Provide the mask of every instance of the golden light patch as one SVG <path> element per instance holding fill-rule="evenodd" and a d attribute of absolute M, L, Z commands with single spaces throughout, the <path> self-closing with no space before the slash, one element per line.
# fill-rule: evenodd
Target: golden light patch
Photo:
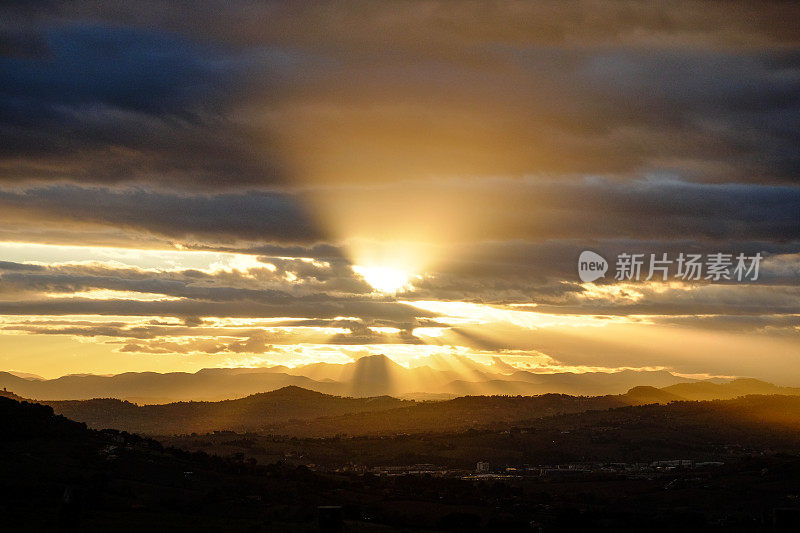
<path fill-rule="evenodd" d="M 408 272 L 395 268 L 379 266 L 367 266 L 355 265 L 351 268 L 364 279 L 371 287 L 380 292 L 390 294 L 414 289 L 410 282 L 412 276 Z"/>
<path fill-rule="evenodd" d="M 51 298 L 57 298 L 61 299 L 68 298 L 80 298 L 98 300 L 124 300 L 147 301 L 169 301 L 180 300 L 180 297 L 174 297 L 156 293 L 149 293 L 130 291 L 125 291 L 106 289 L 92 289 L 92 290 L 64 293 L 49 293 L 45 295 Z"/>

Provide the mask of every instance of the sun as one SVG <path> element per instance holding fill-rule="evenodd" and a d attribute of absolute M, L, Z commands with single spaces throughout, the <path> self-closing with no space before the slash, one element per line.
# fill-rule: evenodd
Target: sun
<path fill-rule="evenodd" d="M 377 291 L 384 293 L 396 293 L 411 289 L 410 280 L 412 276 L 405 271 L 393 268 L 380 266 L 369 266 L 353 265 L 352 268 L 356 273 L 363 277 L 366 282 Z"/>

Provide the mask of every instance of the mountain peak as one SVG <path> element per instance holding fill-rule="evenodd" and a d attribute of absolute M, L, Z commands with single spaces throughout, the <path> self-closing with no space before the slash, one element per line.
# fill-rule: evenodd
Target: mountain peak
<path fill-rule="evenodd" d="M 355 360 L 355 363 L 379 362 L 384 362 L 388 364 L 398 365 L 392 359 L 384 354 L 373 354 L 361 357 Z"/>
<path fill-rule="evenodd" d="M 355 362 L 351 383 L 353 395 L 361 396 L 375 396 L 395 393 L 400 375 L 406 369 L 383 354 L 362 357 Z"/>
<path fill-rule="evenodd" d="M 662 404 L 683 399 L 679 396 L 658 388 L 650 386 L 635 386 L 622 396 L 633 405 L 651 404 L 658 403 Z"/>
<path fill-rule="evenodd" d="M 728 385 L 732 384 L 741 385 L 747 385 L 776 386 L 772 384 L 755 378 L 743 377 L 739 377 L 733 379 L 727 383 Z"/>
<path fill-rule="evenodd" d="M 261 394 L 272 396 L 289 397 L 293 396 L 310 397 L 318 398 L 329 396 L 329 395 L 294 385 L 289 385 L 273 390 Z"/>

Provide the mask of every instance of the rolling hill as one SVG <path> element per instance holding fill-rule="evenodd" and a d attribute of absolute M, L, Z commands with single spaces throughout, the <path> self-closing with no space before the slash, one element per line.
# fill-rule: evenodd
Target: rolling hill
<path fill-rule="evenodd" d="M 717 383 L 710 381 L 705 381 L 690 383 L 682 383 L 668 386 L 663 388 L 665 392 L 676 395 L 689 400 L 702 400 L 731 399 L 748 395 L 800 395 L 800 388 L 788 387 L 782 387 L 766 382 L 750 378 L 738 378 L 726 383 Z"/>
<path fill-rule="evenodd" d="M 342 435 L 370 435 L 443 431 L 463 431 L 468 429 L 508 427 L 527 421 L 558 414 L 691 400 L 729 399 L 755 393 L 794 395 L 797 391 L 754 380 L 743 379 L 724 384 L 697 382 L 665 387 L 635 386 L 623 394 L 613 395 L 583 396 L 548 393 L 536 395 L 522 394 L 467 395 L 447 400 L 422 402 L 385 396 L 365 397 L 342 397 L 291 386 L 238 399 L 215 402 L 175 402 L 163 404 L 137 405 L 127 401 L 108 398 L 103 399 L 43 401 L 58 413 L 97 429 L 111 428 L 151 435 L 202 433 L 217 431 L 255 432 L 308 437 Z M 498 389 L 519 392 L 513 385 L 520 382 L 510 382 L 511 387 Z"/>
<path fill-rule="evenodd" d="M 367 398 L 355 398 L 332 396 L 294 386 L 289 386 L 274 391 L 252 395 L 244 398 L 217 402 L 181 402 L 158 405 L 145 405 L 139 406 L 129 402 L 115 399 L 74 400 L 45 402 L 53 408 L 55 412 L 71 419 L 83 422 L 94 429 L 111 428 L 146 434 L 172 434 L 200 432 L 204 433 L 217 430 L 262 431 L 266 428 L 299 419 L 313 419 L 321 417 L 332 417 L 354 412 L 380 412 L 405 406 L 414 403 L 386 396 Z"/>
<path fill-rule="evenodd" d="M 88 424 L 92 428 L 112 428 L 152 435 L 203 433 L 218 431 L 256 432 L 307 437 L 331 436 L 339 434 L 370 435 L 443 431 L 463 431 L 468 429 L 509 427 L 518 423 L 553 415 L 652 403 L 666 403 L 680 399 L 676 395 L 650 387 L 637 387 L 625 394 L 589 397 L 552 394 L 529 396 L 518 395 L 466 396 L 444 401 L 416 402 L 386 396 L 367 398 L 338 397 L 291 386 L 285 388 L 240 399 L 217 402 L 181 402 L 159 405 L 138 405 L 115 399 L 98 399 L 78 401 L 47 401 L 57 413 Z"/>

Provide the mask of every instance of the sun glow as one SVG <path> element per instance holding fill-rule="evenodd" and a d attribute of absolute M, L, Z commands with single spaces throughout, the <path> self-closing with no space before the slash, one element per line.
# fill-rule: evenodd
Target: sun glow
<path fill-rule="evenodd" d="M 363 277 L 366 282 L 376 290 L 383 293 L 396 293 L 412 289 L 410 282 L 412 276 L 405 271 L 389 267 L 375 266 L 370 267 L 357 265 L 352 266 L 352 270 Z"/>

